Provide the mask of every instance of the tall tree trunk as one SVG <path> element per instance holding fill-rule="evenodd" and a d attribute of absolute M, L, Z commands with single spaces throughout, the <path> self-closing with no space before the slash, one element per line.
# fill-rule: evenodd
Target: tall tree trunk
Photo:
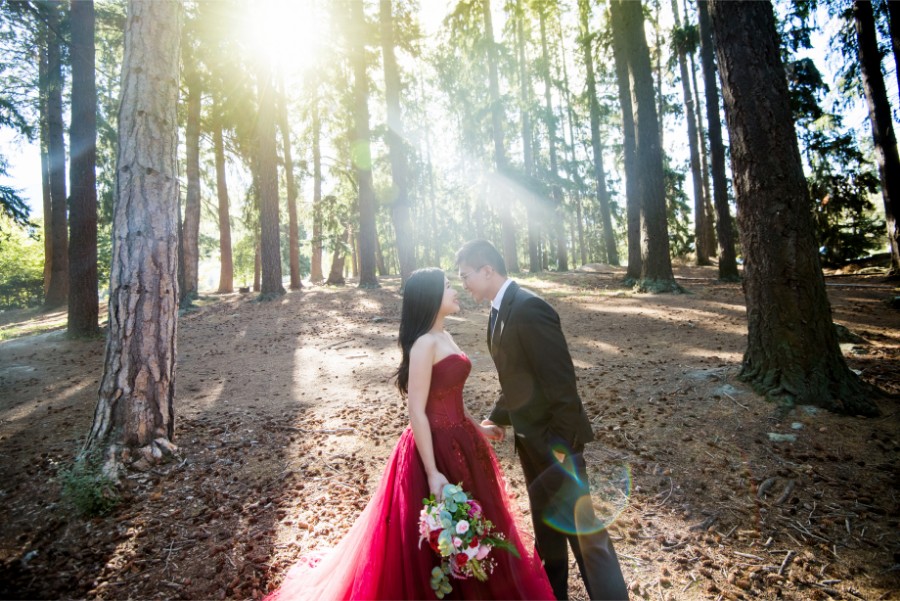
<path fill-rule="evenodd" d="M 297 290 L 303 288 L 300 274 L 299 251 L 299 231 L 297 211 L 297 187 L 294 179 L 290 129 L 288 120 L 287 101 L 287 96 L 284 85 L 283 74 L 279 74 L 278 106 L 279 112 L 279 128 L 281 132 L 287 196 L 287 202 L 289 226 L 289 249 L 290 289 Z"/>
<path fill-rule="evenodd" d="M 200 139 L 201 103 L 202 95 L 200 75 L 196 68 L 194 56 L 185 56 L 185 79 L 187 91 L 186 107 L 187 111 L 185 134 L 186 162 L 186 195 L 182 233 L 182 250 L 181 263 L 183 270 L 183 276 L 180 302 L 187 305 L 198 296 L 199 244 L 199 231 L 201 208 L 200 169 Z"/>
<path fill-rule="evenodd" d="M 881 67 L 881 60 L 878 48 L 876 28 L 871 1 L 855 0 L 853 4 L 853 12 L 857 36 L 860 67 L 872 131 L 875 155 L 880 174 L 891 260 L 890 277 L 900 278 L 900 201 L 900 160 L 891 112 Z M 896 13 L 899 9 L 895 8 L 891 10 Z"/>
<path fill-rule="evenodd" d="M 399 72 L 394 53 L 394 42 L 393 21 L 391 0 L 380 0 L 380 24 L 385 83 L 385 94 L 387 109 L 387 143 L 389 148 L 393 189 L 393 200 L 391 204 L 391 212 L 395 233 L 402 288 L 415 267 L 415 243 L 414 232 L 410 220 L 410 207 L 406 145 L 400 102 L 401 84 Z"/>
<path fill-rule="evenodd" d="M 218 216 L 220 243 L 220 273 L 218 293 L 233 293 L 233 275 L 234 271 L 233 262 L 229 205 L 229 198 L 227 185 L 223 135 L 220 108 L 217 101 L 215 108 L 216 113 L 213 131 L 218 207 Z"/>
<path fill-rule="evenodd" d="M 497 50 L 493 30 L 491 10 L 491 0 L 481 0 L 489 75 L 489 86 L 491 105 L 491 113 L 495 163 L 502 189 L 497 196 L 496 203 L 501 223 L 503 252 L 506 266 L 509 272 L 519 272 L 515 225 L 511 205 L 513 196 L 506 181 L 508 169 L 504 138 L 503 124 L 505 119 L 500 97 Z"/>
<path fill-rule="evenodd" d="M 636 171 L 641 174 L 638 183 L 640 197 L 642 234 L 642 264 L 640 288 L 660 292 L 667 292 L 680 290 L 674 279 L 669 251 L 664 181 L 663 156 L 660 144 L 652 71 L 649 52 L 644 33 L 642 8 L 640 2 L 613 0 L 611 4 L 611 12 L 619 16 L 612 19 L 612 28 L 619 28 L 622 36 L 626 41 L 626 56 L 631 87 L 634 112 Z"/>
<path fill-rule="evenodd" d="M 66 179 L 66 164 L 62 99 L 63 78 L 61 50 L 59 5 L 48 2 L 45 6 L 48 32 L 47 36 L 48 84 L 47 109 L 49 178 L 51 201 L 51 213 L 44 218 L 50 220 L 52 236 L 50 281 L 44 302 L 45 308 L 54 308 L 66 305 L 68 293 L 68 249 Z"/>
<path fill-rule="evenodd" d="M 274 77 L 270 67 L 262 66 L 258 78 L 258 89 L 259 107 L 257 129 L 259 188 L 259 211 L 261 280 L 260 300 L 271 300 L 285 293 L 282 281 L 282 273 L 280 243 L 280 224 L 277 168 L 276 115 Z"/>
<path fill-rule="evenodd" d="M 254 249 L 254 269 L 253 292 L 261 292 L 261 252 L 259 236 L 258 230 L 255 234 L 256 238 Z"/>
<path fill-rule="evenodd" d="M 96 166 L 96 101 L 94 32 L 95 24 L 93 0 L 74 0 L 70 6 L 72 82 L 72 116 L 70 130 L 70 238 L 68 262 L 70 287 L 68 301 L 68 334 L 76 336 L 90 336 L 99 332 L 98 323 L 97 219 Z"/>
<path fill-rule="evenodd" d="M 688 54 L 693 95 L 696 101 L 697 110 L 696 111 L 698 142 L 702 175 L 706 230 L 705 236 L 706 246 L 706 255 L 710 257 L 717 255 L 717 244 L 715 212 L 712 206 L 710 187 L 710 173 L 706 140 L 706 131 L 703 124 L 702 112 L 702 101 L 696 75 L 697 70 L 694 58 L 694 50 Z M 687 8 L 689 0 L 684 0 L 684 8 L 685 24 L 689 22 Z"/>
<path fill-rule="evenodd" d="M 516 40 L 517 63 L 519 80 L 519 97 L 524 170 L 528 183 L 533 182 L 535 175 L 535 166 L 533 150 L 533 140 L 534 136 L 531 115 L 531 81 L 529 67 L 527 59 L 524 23 L 525 19 L 525 8 L 522 0 L 516 0 L 515 26 Z M 529 269 L 531 273 L 541 272 L 540 239 L 541 208 L 536 194 L 527 194 L 526 204 Z"/>
<path fill-rule="evenodd" d="M 609 265 L 619 265 L 619 257 L 612 222 L 610 207 L 610 200 L 603 160 L 603 141 L 600 134 L 600 108 L 597 96 L 596 85 L 593 63 L 593 53 L 592 48 L 594 35 L 589 32 L 590 6 L 589 0 L 579 0 L 581 43 L 585 62 L 587 91 L 590 114 L 591 138 L 593 157 L 593 166 L 596 183 L 596 194 L 600 211 L 606 259 Z"/>
<path fill-rule="evenodd" d="M 327 285 L 345 285 L 345 279 L 343 274 L 345 265 L 346 255 L 347 257 L 346 248 L 347 244 L 349 244 L 351 235 L 349 226 L 345 225 L 342 237 L 343 243 L 336 243 L 333 251 L 330 271 L 329 276 L 326 282 Z"/>
<path fill-rule="evenodd" d="M 818 255 L 810 200 L 797 143 L 772 6 L 769 2 L 723 0 L 711 0 L 709 5 L 731 142 L 732 169 L 745 262 L 744 281 L 748 320 L 748 344 L 740 376 L 768 397 L 791 406 L 798 404 L 811 404 L 849 415 L 874 415 L 879 414 L 868 389 L 846 366 L 837 340 Z"/>
<path fill-rule="evenodd" d="M 315 283 L 321 283 L 324 279 L 322 268 L 323 219 L 322 212 L 322 168 L 320 144 L 321 136 L 321 121 L 319 111 L 319 94 L 317 85 L 313 100 L 311 125 L 313 165 L 313 226 L 311 246 L 311 281 Z"/>
<path fill-rule="evenodd" d="M 665 127 L 664 123 L 665 117 L 665 106 L 663 90 L 662 47 L 662 37 L 660 34 L 660 23 L 661 5 L 660 0 L 651 0 L 654 13 L 652 22 L 655 42 L 654 51 L 656 78 L 655 90 L 657 106 L 659 137 L 659 145 L 665 158 L 664 143 L 664 139 Z"/>
<path fill-rule="evenodd" d="M 705 203 L 700 163 L 694 98 L 691 87 L 690 73 L 687 66 L 686 52 L 682 41 L 677 48 L 677 52 L 687 117 L 687 125 L 690 153 L 690 160 L 693 188 L 695 221 L 694 225 L 696 258 L 697 265 L 710 265 L 710 260 L 707 252 L 708 246 L 706 238 L 707 229 Z M 677 30 L 681 31 L 681 25 L 677 0 L 672 0 L 672 8 Z"/>
<path fill-rule="evenodd" d="M 566 123 L 569 136 L 569 142 L 562 141 L 566 147 L 568 159 L 566 170 L 569 178 L 574 184 L 573 204 L 575 205 L 575 214 L 571 215 L 572 223 L 572 244 L 574 261 L 583 265 L 585 261 L 584 243 L 584 230 L 582 220 L 582 197 L 584 190 L 584 181 L 579 172 L 575 147 L 575 135 L 574 128 L 575 118 L 568 73 L 563 27 L 561 25 L 558 29 L 558 43 L 560 60 L 557 64 L 557 77 L 559 73 L 560 65 L 562 70 L 562 88 L 566 109 Z M 578 246 L 577 257 L 575 248 L 576 242 Z"/>
<path fill-rule="evenodd" d="M 641 244 L 641 203 L 635 152 L 636 143 L 635 138 L 634 110 L 632 103 L 627 55 L 626 38 L 620 27 L 611 27 L 614 58 L 618 95 L 622 112 L 623 134 L 623 160 L 625 175 L 628 262 L 626 273 L 626 280 L 635 281 L 640 280 L 642 269 Z M 621 20 L 619 4 L 611 1 L 609 11 L 611 20 Z"/>
<path fill-rule="evenodd" d="M 133 1 L 128 3 L 119 112 L 116 196 L 113 235 L 108 334 L 104 368 L 92 427 L 84 451 L 104 454 L 106 475 L 117 479 L 122 464 L 152 464 L 173 451 L 176 341 L 178 300 L 177 271 L 177 222 L 178 218 L 177 123 L 179 44 L 182 16 L 181 3 L 173 0 Z"/>
<path fill-rule="evenodd" d="M 701 46 L 701 63 L 703 72 L 706 98 L 707 122 L 709 134 L 713 191 L 713 201 L 715 205 L 718 246 L 718 267 L 719 279 L 725 281 L 738 281 L 740 276 L 737 269 L 734 234 L 728 200 L 725 166 L 725 154 L 720 121 L 718 86 L 716 80 L 716 73 L 712 35 L 707 6 L 707 0 L 697 0 Z"/>
<path fill-rule="evenodd" d="M 354 147 L 354 166 L 357 178 L 358 190 L 359 229 L 358 236 L 359 247 L 358 252 L 359 288 L 376 288 L 380 286 L 376 274 L 375 256 L 376 236 L 376 201 L 373 182 L 370 139 L 368 99 L 368 82 L 365 47 L 366 33 L 366 23 L 363 3 L 356 0 L 349 0 L 351 31 L 349 35 L 351 46 L 351 62 L 354 75 L 353 93 Z"/>
<path fill-rule="evenodd" d="M 556 119 L 552 103 L 551 94 L 550 59 L 548 49 L 546 30 L 547 5 L 542 5 L 539 11 L 539 18 L 542 54 L 545 69 L 543 73 L 544 85 L 544 97 L 550 166 L 549 176 L 554 206 L 553 217 L 553 236 L 556 243 L 557 271 L 568 271 L 568 262 L 564 231 L 564 201 L 559 181 L 558 161 L 556 147 Z"/>
<path fill-rule="evenodd" d="M 46 37 L 50 35 L 45 26 L 39 29 L 38 38 L 39 66 L 39 135 L 42 191 L 43 239 L 44 255 L 43 278 L 43 293 L 45 299 L 50 287 L 53 255 L 52 246 L 53 241 L 52 228 L 52 198 L 50 184 L 49 142 L 48 103 L 49 91 L 49 69 Z"/>

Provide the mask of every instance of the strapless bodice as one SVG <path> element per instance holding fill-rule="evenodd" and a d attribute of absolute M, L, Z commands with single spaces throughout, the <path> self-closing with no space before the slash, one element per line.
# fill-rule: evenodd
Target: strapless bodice
<path fill-rule="evenodd" d="M 461 353 L 447 356 L 433 365 L 430 388 L 426 408 L 426 413 L 432 428 L 443 428 L 457 425 L 466 420 L 462 396 L 464 386 L 471 369 L 471 363 L 465 354 Z"/>

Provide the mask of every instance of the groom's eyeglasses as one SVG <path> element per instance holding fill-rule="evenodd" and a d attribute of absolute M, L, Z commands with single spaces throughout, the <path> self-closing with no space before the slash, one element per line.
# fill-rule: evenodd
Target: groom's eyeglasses
<path fill-rule="evenodd" d="M 468 278 L 475 274 L 483 268 L 485 266 L 481 266 L 467 273 L 460 273 L 459 276 L 463 283 L 467 282 Z"/>

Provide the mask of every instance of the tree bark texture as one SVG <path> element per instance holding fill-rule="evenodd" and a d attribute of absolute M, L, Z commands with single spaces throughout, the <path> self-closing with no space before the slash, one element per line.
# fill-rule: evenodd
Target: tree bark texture
<path fill-rule="evenodd" d="M 300 273 L 299 248 L 299 228 L 297 210 L 297 187 L 294 178 L 290 128 L 288 119 L 287 96 L 282 75 L 279 75 L 279 100 L 278 104 L 279 114 L 279 128 L 281 132 L 285 178 L 286 185 L 289 228 L 289 251 L 290 289 L 297 290 L 303 288 Z"/>
<path fill-rule="evenodd" d="M 611 265 L 619 265 L 619 259 L 615 236 L 612 225 L 609 194 L 603 160 L 603 143 L 600 133 L 600 108 L 597 96 L 595 76 L 594 72 L 592 43 L 594 38 L 589 30 L 590 6 L 589 0 L 579 0 L 581 42 L 585 64 L 587 92 L 589 104 L 594 173 L 596 182 L 596 193 L 603 229 L 603 237 L 607 262 Z M 578 223 L 581 224 L 581 216 Z"/>
<path fill-rule="evenodd" d="M 494 36 L 491 9 L 491 0 L 481 0 L 485 42 L 487 53 L 493 141 L 495 164 L 502 187 L 495 200 L 501 224 L 502 244 L 506 268 L 511 272 L 519 272 L 516 232 L 511 206 L 513 199 L 509 184 L 506 180 L 508 176 L 508 166 L 504 138 L 504 112 L 500 96 L 497 49 Z"/>
<path fill-rule="evenodd" d="M 196 68 L 194 56 L 187 56 L 185 63 L 185 82 L 187 90 L 186 107 L 185 147 L 186 151 L 186 193 L 182 234 L 182 248 L 183 284 L 180 302 L 189 303 L 198 296 L 199 247 L 199 232 L 201 209 L 200 161 L 201 97 L 202 92 L 200 75 Z"/>
<path fill-rule="evenodd" d="M 386 137 L 390 155 L 392 182 L 391 214 L 394 227 L 402 289 L 410 275 L 415 269 L 415 232 L 410 221 L 410 204 L 407 149 L 400 102 L 401 84 L 400 75 L 394 52 L 394 39 L 392 5 L 391 0 L 380 0 L 380 20 L 382 51 L 384 68 L 387 127 Z"/>
<path fill-rule="evenodd" d="M 732 168 L 745 261 L 743 282 L 748 316 L 748 345 L 740 375 L 758 391 L 785 404 L 816 404 L 839 413 L 873 415 L 878 412 L 866 389 L 844 362 L 837 340 L 818 255 L 810 201 L 797 142 L 772 6 L 769 2 L 712 0 L 709 4 L 731 143 Z"/>
<path fill-rule="evenodd" d="M 613 0 L 611 5 L 619 15 L 619 19 L 613 19 L 613 27 L 620 27 L 624 38 L 634 117 L 636 170 L 640 175 L 638 183 L 641 211 L 642 240 L 641 249 L 642 257 L 641 286 L 660 292 L 678 290 L 672 270 L 669 249 L 662 150 L 660 140 L 651 62 L 644 32 L 644 23 L 641 2 Z"/>
<path fill-rule="evenodd" d="M 709 265 L 706 216 L 704 195 L 698 143 L 697 126 L 694 97 L 692 92 L 690 76 L 687 61 L 686 50 L 680 46 L 677 50 L 682 87 L 686 110 L 692 180 L 693 186 L 695 223 L 694 224 L 696 260 L 697 265 Z M 677 0 L 672 0 L 672 7 L 676 26 L 680 31 L 681 27 Z"/>
<path fill-rule="evenodd" d="M 376 201 L 373 183 L 368 100 L 368 82 L 365 47 L 366 22 L 363 3 L 355 0 L 349 0 L 351 31 L 348 36 L 351 45 L 352 67 L 354 76 L 353 89 L 353 104 L 354 138 L 352 142 L 354 168 L 357 176 L 359 221 L 358 244 L 358 252 L 359 288 L 376 288 L 380 286 L 376 274 Z"/>
<path fill-rule="evenodd" d="M 280 241 L 280 224 L 277 169 L 276 116 L 274 78 L 270 67 L 261 67 L 258 79 L 258 92 L 259 104 L 257 132 L 259 191 L 260 256 L 261 278 L 260 300 L 270 300 L 285 293 L 282 280 Z"/>
<path fill-rule="evenodd" d="M 890 245 L 891 263 L 890 276 L 900 278 L 900 224 L 897 219 L 900 215 L 900 161 L 889 101 L 881 68 L 881 59 L 878 47 L 876 28 L 871 1 L 855 0 L 853 4 L 853 12 L 857 36 L 860 68 L 872 131 L 875 155 L 881 179 L 888 240 Z M 892 8 L 895 13 L 900 9 Z"/>
<path fill-rule="evenodd" d="M 701 46 L 701 59 L 706 97 L 707 123 L 709 135 L 713 201 L 716 213 L 716 222 L 718 246 L 718 263 L 719 279 L 727 281 L 737 281 L 740 277 L 737 269 L 734 234 L 728 200 L 727 183 L 725 169 L 725 154 L 720 121 L 718 88 L 714 58 L 713 40 L 706 0 L 697 0 Z"/>
<path fill-rule="evenodd" d="M 641 205 L 635 153 L 635 139 L 634 112 L 631 96 L 629 72 L 628 68 L 626 38 L 620 24 L 611 27 L 613 49 L 618 95 L 622 112 L 623 134 L 623 160 L 625 176 L 628 264 L 627 263 L 626 279 L 636 281 L 640 279 L 642 270 L 641 245 Z M 621 20 L 619 1 L 610 2 L 609 15 L 611 23 Z"/>
<path fill-rule="evenodd" d="M 109 327 L 104 368 L 94 420 L 85 451 L 103 451 L 107 473 L 115 477 L 121 463 L 152 463 L 173 451 L 176 342 L 178 299 L 177 274 L 178 252 L 177 223 L 178 219 L 177 122 L 179 43 L 182 15 L 180 2 L 169 0 L 132 0 L 128 5 L 125 29 L 125 45 L 118 124 L 117 172 L 109 309 Z"/>
<path fill-rule="evenodd" d="M 345 279 L 343 274 L 347 255 L 346 249 L 350 241 L 351 235 L 350 228 L 345 225 L 342 237 L 342 243 L 335 244 L 333 251 L 330 271 L 329 276 L 326 282 L 327 285 L 345 285 Z"/>
<path fill-rule="evenodd" d="M 220 108 L 217 102 L 215 109 L 217 113 L 213 131 L 218 211 L 220 258 L 220 273 L 218 293 L 233 293 L 233 260 L 231 236 L 231 228 L 229 208 L 229 197 L 227 184 L 224 145 Z"/>
<path fill-rule="evenodd" d="M 98 288 L 97 251 L 96 133 L 96 117 L 97 101 L 95 78 L 95 54 L 94 37 L 95 21 L 93 0 L 73 0 L 70 6 L 72 82 L 72 116 L 70 128 L 70 188 L 71 192 L 69 221 L 70 231 L 68 254 L 69 280 L 68 315 L 67 330 L 70 335 L 90 336 L 99 333 L 98 320 L 99 311 Z"/>
<path fill-rule="evenodd" d="M 52 308 L 66 305 L 68 293 L 68 245 L 66 179 L 66 158 L 64 132 L 62 90 L 64 83 L 62 68 L 59 4 L 49 3 L 44 6 L 47 22 L 47 85 L 48 164 L 51 205 L 51 213 L 44 216 L 51 222 L 51 257 L 50 280 L 44 303 L 45 307 Z"/>

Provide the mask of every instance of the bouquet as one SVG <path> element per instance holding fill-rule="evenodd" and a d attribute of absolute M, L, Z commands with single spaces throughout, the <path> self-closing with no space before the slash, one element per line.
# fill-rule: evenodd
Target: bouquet
<path fill-rule="evenodd" d="M 458 579 L 474 578 L 485 582 L 495 566 L 495 560 L 488 556 L 493 548 L 503 549 L 519 557 L 516 547 L 504 538 L 504 534 L 494 532 L 492 522 L 484 517 L 480 504 L 458 485 L 447 484 L 443 489 L 443 500 L 438 503 L 432 495 L 423 501 L 424 505 L 419 517 L 420 547 L 423 541 L 427 541 L 431 547 L 440 557 L 440 565 L 433 569 L 431 575 L 431 586 L 439 600 L 452 591 L 448 576 Z"/>

